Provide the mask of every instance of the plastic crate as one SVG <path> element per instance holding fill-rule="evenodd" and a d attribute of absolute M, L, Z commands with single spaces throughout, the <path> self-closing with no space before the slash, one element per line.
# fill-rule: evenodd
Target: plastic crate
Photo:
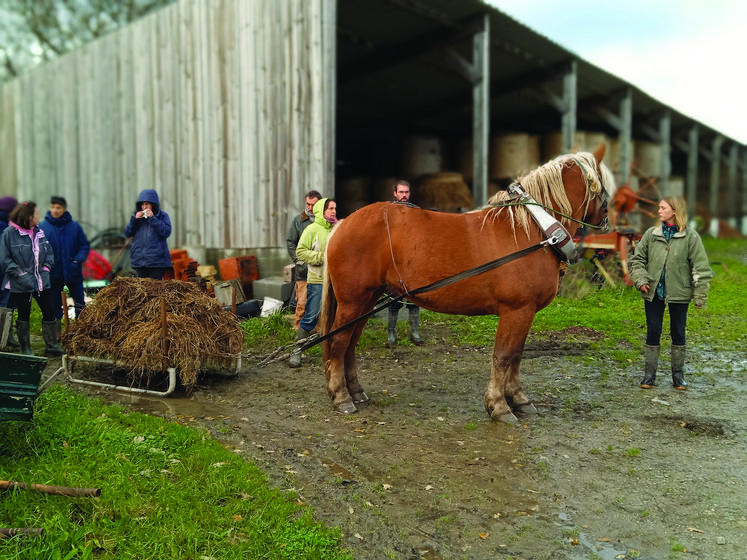
<path fill-rule="evenodd" d="M 42 374 L 47 362 L 47 358 L 19 354 L 4 353 L 0 355 L 0 420 L 31 420 L 33 413 L 33 404 L 36 397 Z"/>

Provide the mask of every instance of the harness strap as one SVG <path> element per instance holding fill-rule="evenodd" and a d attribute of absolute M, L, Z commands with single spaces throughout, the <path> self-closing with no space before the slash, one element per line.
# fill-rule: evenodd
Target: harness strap
<path fill-rule="evenodd" d="M 547 245 L 551 245 L 551 241 L 545 241 L 520 250 L 495 260 L 440 280 L 401 295 L 392 298 L 344 325 L 318 338 L 308 341 L 301 346 L 302 351 L 314 346 L 359 322 L 372 316 L 409 296 L 418 295 L 446 287 L 459 281 L 464 280 L 488 271 L 529 254 Z"/>
<path fill-rule="evenodd" d="M 527 209 L 535 222 L 544 234 L 551 242 L 551 246 L 562 260 L 573 263 L 577 262 L 577 249 L 568 230 L 555 218 L 545 211 L 544 208 L 537 204 L 534 198 L 517 182 L 513 182 L 507 189 L 510 195 L 515 199 L 522 203 L 526 204 Z"/>

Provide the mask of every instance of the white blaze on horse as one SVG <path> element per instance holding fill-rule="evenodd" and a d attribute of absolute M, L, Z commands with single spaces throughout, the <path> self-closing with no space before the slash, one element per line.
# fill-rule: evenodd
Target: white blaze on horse
<path fill-rule="evenodd" d="M 614 179 L 602 161 L 606 147 L 602 144 L 592 153 L 579 153 L 558 157 L 518 180 L 507 192 L 500 192 L 485 209 L 463 214 L 449 214 L 389 203 L 376 203 L 360 209 L 337 225 L 327 243 L 327 266 L 320 323 L 324 334 L 330 333 L 372 310 L 384 292 L 407 294 L 407 300 L 427 309 L 447 314 L 499 316 L 489 382 L 483 399 L 486 410 L 495 421 L 516 422 L 515 414 L 537 412 L 521 385 L 519 370 L 525 343 L 536 313 L 548 305 L 557 293 L 560 265 L 575 248 L 571 239 L 581 222 L 606 228 L 608 195 L 614 191 Z M 365 319 L 323 340 L 323 359 L 329 394 L 336 410 L 350 414 L 369 399 L 358 379 L 355 348 L 365 325 Z M 490 270 L 437 289 L 420 293 L 417 289 L 522 250 L 532 252 Z"/>

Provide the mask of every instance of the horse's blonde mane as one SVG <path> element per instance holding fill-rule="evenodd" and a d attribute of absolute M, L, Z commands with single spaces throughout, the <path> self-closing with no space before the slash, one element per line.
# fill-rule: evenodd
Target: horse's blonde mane
<path fill-rule="evenodd" d="M 610 188 L 614 189 L 614 178 L 608 168 L 602 164 L 598 165 L 601 172 L 597 173 L 597 164 L 593 154 L 584 152 L 559 156 L 517 180 L 524 190 L 536 201 L 545 206 L 554 208 L 560 213 L 569 216 L 574 212 L 567 197 L 562 179 L 562 170 L 575 164 L 579 166 L 588 187 L 582 204 L 587 208 L 592 199 L 592 194 L 601 193 L 604 188 L 610 195 Z M 499 191 L 487 202 L 490 207 L 485 219 L 495 219 L 501 215 L 506 216 L 511 224 L 514 231 L 519 227 L 529 234 L 529 226 L 532 220 L 527 208 L 523 205 L 511 206 L 502 206 L 511 200 L 508 191 Z M 553 212 L 550 213 L 567 228 L 571 226 L 571 220 Z"/>

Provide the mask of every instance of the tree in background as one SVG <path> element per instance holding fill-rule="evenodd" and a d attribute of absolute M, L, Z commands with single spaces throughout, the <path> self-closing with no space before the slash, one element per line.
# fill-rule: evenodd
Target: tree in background
<path fill-rule="evenodd" d="M 40 63 L 46 62 L 124 26 L 177 0 L 0 0 L 0 81 L 7 81 L 29 70 Z"/>

